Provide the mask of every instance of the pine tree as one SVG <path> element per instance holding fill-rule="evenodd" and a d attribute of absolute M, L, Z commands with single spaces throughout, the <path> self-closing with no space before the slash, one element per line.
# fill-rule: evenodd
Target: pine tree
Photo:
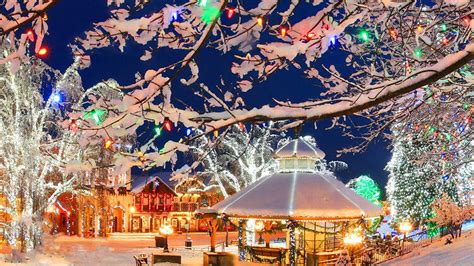
<path fill-rule="evenodd" d="M 416 223 L 422 224 L 427 222 L 433 215 L 430 205 L 444 193 L 457 200 L 457 188 L 453 180 L 446 180 L 442 178 L 442 174 L 438 171 L 440 162 L 434 159 L 419 161 L 422 156 L 432 151 L 436 147 L 435 142 L 427 138 L 422 134 L 414 134 L 412 135 L 400 136 L 394 141 L 392 158 L 385 169 L 389 172 L 389 180 L 387 186 L 388 201 L 390 202 L 395 221 L 403 221 L 407 220 Z"/>

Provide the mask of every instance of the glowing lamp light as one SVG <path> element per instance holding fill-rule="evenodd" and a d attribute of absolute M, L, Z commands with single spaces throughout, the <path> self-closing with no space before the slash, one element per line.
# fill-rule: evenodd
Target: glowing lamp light
<path fill-rule="evenodd" d="M 447 37 L 443 37 L 442 39 L 442 43 L 445 45 L 447 45 L 449 43 L 449 39 Z"/>
<path fill-rule="evenodd" d="M 258 232 L 262 232 L 264 228 L 264 224 L 263 221 L 257 221 L 255 224 L 255 230 Z"/>
<path fill-rule="evenodd" d="M 445 181 L 445 182 L 449 180 L 449 175 L 446 175 L 442 177 L 443 181 Z"/>
<path fill-rule="evenodd" d="M 129 209 L 130 213 L 135 213 L 136 212 L 136 208 L 133 206 L 132 205 Z"/>
<path fill-rule="evenodd" d="M 406 233 L 405 234 L 410 232 L 413 228 L 414 227 L 410 224 L 412 223 L 407 222 L 403 222 L 399 224 L 399 229 L 402 233 Z"/>
<path fill-rule="evenodd" d="M 76 121 L 74 120 L 73 119 L 69 125 L 69 129 L 74 132 L 76 132 L 78 130 L 78 126 Z"/>
<path fill-rule="evenodd" d="M 192 132 L 192 129 L 191 128 L 187 128 L 186 131 L 186 136 L 190 136 Z"/>
<path fill-rule="evenodd" d="M 214 130 L 213 134 L 215 135 L 213 136 L 217 138 L 219 135 L 219 131 L 218 130 Z"/>
<path fill-rule="evenodd" d="M 257 19 L 257 23 L 259 26 L 263 26 L 263 23 L 264 21 L 262 17 L 258 17 Z"/>
<path fill-rule="evenodd" d="M 204 22 L 208 24 L 211 23 L 217 19 L 220 15 L 220 9 L 212 6 L 210 7 L 206 7 L 203 12 L 201 18 Z"/>
<path fill-rule="evenodd" d="M 392 28 L 392 29 L 389 30 L 389 33 L 392 38 L 395 39 L 397 38 L 397 31 L 396 30 Z"/>
<path fill-rule="evenodd" d="M 178 11 L 175 11 L 171 13 L 171 22 L 179 20 L 178 19 Z"/>
<path fill-rule="evenodd" d="M 163 224 L 159 229 L 160 234 L 167 236 L 168 236 L 174 233 L 172 226 L 168 224 Z"/>
<path fill-rule="evenodd" d="M 307 34 L 307 38 L 308 40 L 312 40 L 315 36 L 316 35 L 312 32 L 311 32 Z"/>
<path fill-rule="evenodd" d="M 442 25 L 441 23 L 441 29 L 443 32 L 447 31 L 447 24 L 443 23 Z"/>
<path fill-rule="evenodd" d="M 171 132 L 172 128 L 172 125 L 170 120 L 166 119 L 165 118 L 164 124 L 164 128 L 169 132 Z"/>
<path fill-rule="evenodd" d="M 107 139 L 106 141 L 105 139 L 104 146 L 107 150 L 108 149 L 112 147 L 113 143 L 114 143 L 112 139 Z"/>
<path fill-rule="evenodd" d="M 420 33 L 423 32 L 423 26 L 422 25 L 418 25 L 417 27 L 417 31 Z"/>
<path fill-rule="evenodd" d="M 471 20 L 470 16 L 467 16 L 463 18 L 463 20 L 466 25 L 470 25 Z"/>
<path fill-rule="evenodd" d="M 235 12 L 234 8 L 228 8 L 227 11 L 227 18 L 230 18 L 228 19 L 232 18 Z"/>
<path fill-rule="evenodd" d="M 29 29 L 26 33 L 28 38 L 30 42 L 34 42 L 35 38 L 35 37 L 34 33 L 32 29 Z"/>
<path fill-rule="evenodd" d="M 62 99 L 61 94 L 59 93 L 55 93 L 52 97 L 52 101 L 55 103 L 60 103 Z"/>
<path fill-rule="evenodd" d="M 370 39 L 370 35 L 368 31 L 364 30 L 362 30 L 359 34 L 360 39 L 365 42 L 368 42 Z"/>
<path fill-rule="evenodd" d="M 158 126 L 155 126 L 154 129 L 155 134 L 158 136 L 162 135 L 161 134 L 162 129 Z"/>
<path fill-rule="evenodd" d="M 42 47 L 42 49 L 41 47 L 37 53 L 37 55 L 42 56 L 46 56 L 48 53 L 48 49 L 46 47 Z"/>
<path fill-rule="evenodd" d="M 105 110 L 99 109 L 93 109 L 93 110 L 86 112 L 84 116 L 87 119 L 92 119 L 96 125 L 100 125 L 103 121 L 102 121 L 104 116 L 106 112 Z"/>
<path fill-rule="evenodd" d="M 362 243 L 363 239 L 362 235 L 356 232 L 352 232 L 348 234 L 343 238 L 343 240 L 344 244 L 349 245 L 357 245 L 361 243 Z"/>
<path fill-rule="evenodd" d="M 280 35 L 283 37 L 285 37 L 288 30 L 286 27 L 282 26 L 280 29 Z"/>
<path fill-rule="evenodd" d="M 420 58 L 423 56 L 423 52 L 420 48 L 416 48 L 413 53 L 415 57 Z"/>

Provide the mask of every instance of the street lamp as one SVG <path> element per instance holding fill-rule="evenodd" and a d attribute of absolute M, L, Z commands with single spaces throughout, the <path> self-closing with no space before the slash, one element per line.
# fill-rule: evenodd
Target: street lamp
<path fill-rule="evenodd" d="M 402 244 L 402 249 L 404 246 L 404 244 L 406 240 L 407 233 L 411 232 L 413 228 L 412 224 L 409 222 L 403 222 L 399 224 L 399 228 L 400 232 L 402 232 L 404 236 Z"/>
<path fill-rule="evenodd" d="M 165 243 L 163 252 L 169 252 L 168 245 L 168 236 L 172 234 L 173 233 L 173 229 L 172 226 L 167 223 L 161 226 L 159 230 L 160 234 L 165 236 Z"/>
<path fill-rule="evenodd" d="M 343 239 L 344 244 L 348 247 L 349 254 L 351 262 L 353 261 L 353 256 L 355 249 L 358 245 L 362 243 L 363 239 L 363 238 L 359 231 L 357 230 L 347 234 Z"/>

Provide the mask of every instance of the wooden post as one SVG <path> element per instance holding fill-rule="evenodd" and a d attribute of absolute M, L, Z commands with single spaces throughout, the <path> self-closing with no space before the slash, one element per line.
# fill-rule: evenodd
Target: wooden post
<path fill-rule="evenodd" d="M 296 236 L 295 232 L 296 226 L 296 222 L 291 220 L 288 221 L 289 239 L 289 256 L 290 266 L 295 266 L 296 264 Z"/>
<path fill-rule="evenodd" d="M 239 220 L 238 237 L 238 241 L 239 257 L 239 261 L 244 261 L 246 256 L 246 247 L 245 249 L 246 243 L 246 220 L 242 219 Z"/>
<path fill-rule="evenodd" d="M 268 249 L 270 246 L 270 231 L 272 227 L 272 221 L 265 221 L 264 226 L 265 231 L 264 233 L 265 245 Z"/>
<path fill-rule="evenodd" d="M 211 252 L 215 252 L 216 242 L 216 234 L 218 227 L 218 222 L 217 218 L 208 218 L 207 221 L 209 229 L 210 236 L 211 240 L 210 245 L 210 250 Z"/>

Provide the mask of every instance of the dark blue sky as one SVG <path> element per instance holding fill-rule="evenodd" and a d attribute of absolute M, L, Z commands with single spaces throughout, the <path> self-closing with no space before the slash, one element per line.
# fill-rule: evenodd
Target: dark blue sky
<path fill-rule="evenodd" d="M 48 64 L 63 71 L 72 61 L 71 51 L 68 45 L 73 42 L 75 38 L 91 27 L 93 22 L 105 20 L 108 16 L 105 0 L 88 0 L 74 1 L 63 0 L 48 13 L 49 33 L 44 42 L 50 49 L 50 54 L 45 60 Z M 342 160 L 349 164 L 349 169 L 343 172 L 337 173 L 341 180 L 346 182 L 351 178 L 364 174 L 368 174 L 376 180 L 381 186 L 385 186 L 387 179 L 387 173 L 383 169 L 390 158 L 390 154 L 387 148 L 388 141 L 379 140 L 371 144 L 365 152 L 353 155 L 346 155 L 336 158 L 336 150 L 354 144 L 353 140 L 341 136 L 341 132 L 337 129 L 328 131 L 323 129 L 328 125 L 328 121 L 318 122 L 318 129 L 314 129 L 314 123 L 308 123 L 303 127 L 302 135 L 313 135 L 321 148 L 326 152 L 328 160 Z M 134 74 L 138 71 L 142 72 L 148 68 L 156 68 L 163 65 L 163 62 L 175 60 L 181 56 L 172 50 L 160 51 L 150 61 L 142 62 L 137 59 L 143 52 L 140 47 L 133 45 L 127 45 L 123 54 L 117 48 L 110 48 L 92 51 L 92 66 L 81 73 L 85 87 L 90 86 L 102 80 L 110 78 L 116 79 L 123 85 L 134 81 Z M 280 100 L 290 99 L 294 101 L 302 100 L 314 97 L 319 93 L 317 81 L 304 78 L 301 71 L 290 68 L 287 72 L 282 70 L 263 83 L 255 85 L 250 95 L 244 95 L 248 107 L 258 106 L 268 102 L 273 97 Z M 230 70 L 232 55 L 223 55 L 216 50 L 206 49 L 196 58 L 200 67 L 200 79 L 208 83 L 218 84 L 221 77 L 225 80 L 231 76 Z M 186 98 L 190 88 L 182 88 L 178 86 L 173 89 L 175 96 Z M 331 56 L 339 56 L 336 50 Z M 215 70 L 224 69 L 220 72 Z M 308 14 L 312 12 L 309 8 Z"/>

